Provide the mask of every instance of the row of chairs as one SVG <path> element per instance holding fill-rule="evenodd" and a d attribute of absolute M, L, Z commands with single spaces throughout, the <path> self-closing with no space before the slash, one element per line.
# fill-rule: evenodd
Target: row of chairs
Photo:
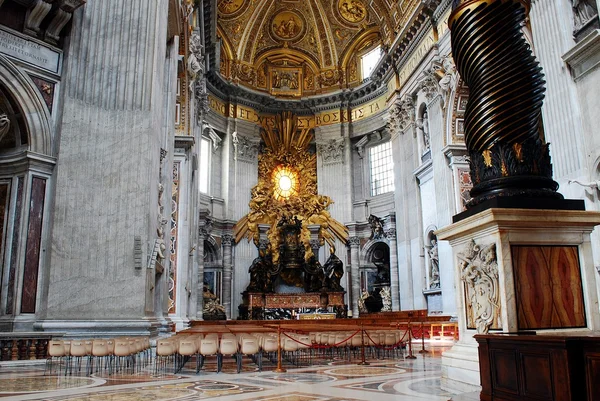
<path fill-rule="evenodd" d="M 65 368 L 65 374 L 72 374 L 74 365 L 77 367 L 77 372 L 81 371 L 82 360 L 86 359 L 86 375 L 91 375 L 96 363 L 96 372 L 102 367 L 112 374 L 113 370 L 119 371 L 123 367 L 135 371 L 136 361 L 138 365 L 150 363 L 151 359 L 150 341 L 148 337 L 121 337 L 112 339 L 93 339 L 51 340 L 48 345 L 48 355 L 45 372 L 49 369 L 51 375 L 54 359 L 59 361 L 59 375 L 62 364 Z"/>
<path fill-rule="evenodd" d="M 224 357 L 231 357 L 236 360 L 237 372 L 241 372 L 243 356 L 249 356 L 261 371 L 264 356 L 274 363 L 278 349 L 278 337 L 276 333 L 238 333 L 206 334 L 182 332 L 172 337 L 163 339 L 157 341 L 155 371 L 163 370 L 172 364 L 174 372 L 179 372 L 194 356 L 196 363 L 196 373 L 200 372 L 207 357 L 217 357 L 217 373 L 222 371 Z M 374 357 L 380 358 L 401 356 L 406 343 L 402 343 L 404 332 L 397 330 L 368 330 L 363 337 L 359 331 L 331 332 L 312 332 L 307 334 L 291 333 L 281 333 L 281 342 L 282 358 L 298 367 L 306 361 L 310 365 L 315 356 L 334 358 L 334 353 L 349 359 L 352 351 L 355 357 L 363 343 L 367 351 Z"/>
<path fill-rule="evenodd" d="M 201 334 L 193 334 L 181 333 L 172 337 L 163 339 L 157 341 L 155 371 L 166 368 L 172 361 L 175 373 L 180 371 L 193 356 L 196 360 L 196 374 L 203 367 L 205 359 L 212 356 L 216 356 L 218 373 L 222 370 L 224 357 L 233 357 L 236 361 L 237 369 L 240 373 L 242 366 L 242 359 L 244 355 L 251 356 L 261 370 L 261 349 L 258 337 L 248 334 L 238 334 L 224 333 L 220 336 L 215 333 L 205 335 Z"/>

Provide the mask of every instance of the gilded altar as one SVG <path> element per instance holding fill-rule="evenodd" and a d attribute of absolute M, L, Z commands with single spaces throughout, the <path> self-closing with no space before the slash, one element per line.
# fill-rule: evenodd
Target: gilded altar
<path fill-rule="evenodd" d="M 303 315 L 324 314 L 328 314 L 340 318 L 347 317 L 346 306 L 344 302 L 344 292 L 331 292 L 327 293 L 315 293 L 285 294 L 244 293 L 244 304 L 248 306 L 247 317 L 250 320 L 273 320 L 278 317 L 283 319 L 287 318 L 291 318 L 297 314 Z"/>

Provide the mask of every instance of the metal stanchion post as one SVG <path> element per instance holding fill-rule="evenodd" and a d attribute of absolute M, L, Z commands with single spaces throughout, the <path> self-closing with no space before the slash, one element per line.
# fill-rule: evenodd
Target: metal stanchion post
<path fill-rule="evenodd" d="M 411 324 L 409 321 L 408 326 L 408 341 L 409 355 L 405 358 L 408 359 L 416 359 L 416 356 L 413 355 L 412 348 L 412 335 Z"/>
<path fill-rule="evenodd" d="M 366 362 L 365 357 L 365 352 L 364 345 L 365 347 L 364 340 L 364 328 L 362 324 L 361 325 L 361 362 L 358 363 L 358 365 L 370 365 L 370 363 Z"/>
<path fill-rule="evenodd" d="M 282 367 L 282 360 L 281 339 L 281 329 L 279 325 L 278 326 L 278 350 L 277 359 L 278 357 L 277 367 L 274 371 L 274 372 L 279 373 L 284 373 L 288 371 L 286 369 Z"/>
<path fill-rule="evenodd" d="M 427 353 L 430 352 L 425 349 L 424 336 L 424 326 L 422 321 L 421 324 L 421 341 L 422 349 L 418 352 L 422 354 L 425 353 Z M 431 339 L 431 335 L 430 333 L 430 337 Z"/>

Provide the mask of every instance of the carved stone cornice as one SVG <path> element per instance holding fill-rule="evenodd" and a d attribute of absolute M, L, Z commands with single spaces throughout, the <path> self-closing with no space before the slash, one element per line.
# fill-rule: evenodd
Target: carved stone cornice
<path fill-rule="evenodd" d="M 461 279 L 465 285 L 467 327 L 476 329 L 478 334 L 487 334 L 490 329 L 500 329 L 500 311 L 501 313 L 498 267 L 495 243 L 484 246 L 477 245 L 474 240 L 471 240 L 464 252 L 458 253 L 458 257 L 461 261 L 460 265 Z"/>
<path fill-rule="evenodd" d="M 334 140 L 336 139 L 332 139 L 327 142 L 323 144 L 318 144 L 318 151 L 323 159 L 323 164 L 328 165 L 334 164 L 343 163 L 344 159 L 345 141 L 344 139 Z"/>
<path fill-rule="evenodd" d="M 85 4 L 87 0 L 59 0 L 59 7 L 54 15 L 45 32 L 45 40 L 56 45 L 60 38 L 60 34 L 65 25 L 68 23 L 71 18 L 74 11 Z"/>
<path fill-rule="evenodd" d="M 34 4 L 30 8 L 27 13 L 24 26 L 24 32 L 35 36 L 36 35 L 40 34 L 40 26 L 42 22 L 46 17 L 52 8 L 52 4 L 57 0 L 35 0 Z"/>
<path fill-rule="evenodd" d="M 257 162 L 260 149 L 260 143 L 253 141 L 249 138 L 245 136 L 237 134 L 235 131 L 232 135 L 233 139 L 232 139 L 234 150 L 234 159 L 246 162 L 253 163 Z"/>

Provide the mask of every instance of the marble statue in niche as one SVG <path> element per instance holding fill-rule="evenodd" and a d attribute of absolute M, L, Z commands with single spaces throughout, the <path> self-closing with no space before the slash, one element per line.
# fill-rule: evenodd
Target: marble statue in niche
<path fill-rule="evenodd" d="M 430 148 L 430 137 L 428 117 L 428 112 L 426 108 L 425 108 L 422 115 L 421 119 L 417 120 L 417 127 L 421 132 L 422 139 L 423 145 L 423 152 L 421 153 L 426 153 Z"/>
<path fill-rule="evenodd" d="M 465 308 L 467 320 L 467 328 L 476 329 L 478 334 L 487 334 L 490 329 L 501 329 L 500 316 L 501 307 L 500 302 L 498 267 L 495 243 L 485 246 L 478 245 L 471 239 L 465 251 L 459 253 L 461 278 L 465 286 Z"/>
<path fill-rule="evenodd" d="M 572 0 L 572 5 L 574 21 L 574 30 L 576 31 L 580 29 L 585 25 L 593 18 L 598 16 L 598 12 L 596 2 L 595 0 Z"/>
<path fill-rule="evenodd" d="M 440 274 L 439 265 L 438 248 L 437 239 L 433 238 L 430 243 L 430 248 L 428 249 L 429 261 L 429 266 L 430 280 L 429 289 L 440 289 Z"/>
<path fill-rule="evenodd" d="M 0 143 L 8 133 L 10 131 L 11 123 L 9 118 L 7 114 L 2 111 L 4 110 L 0 109 Z"/>

